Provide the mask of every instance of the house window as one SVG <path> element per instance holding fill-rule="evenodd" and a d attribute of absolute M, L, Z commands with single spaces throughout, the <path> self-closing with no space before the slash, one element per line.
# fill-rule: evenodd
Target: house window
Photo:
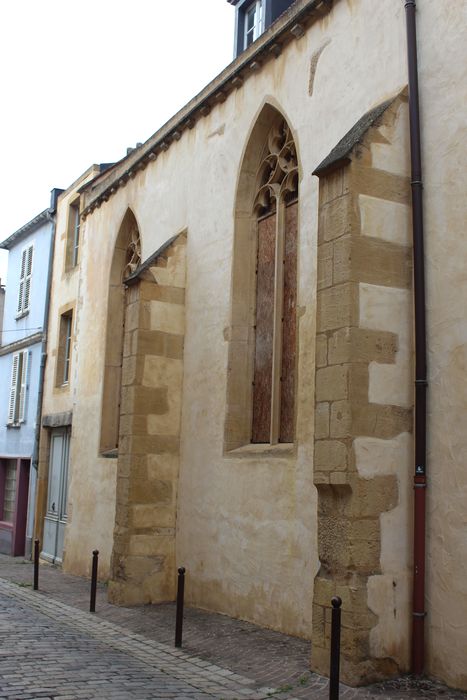
<path fill-rule="evenodd" d="M 33 257 L 33 252 L 34 248 L 32 244 L 22 249 L 21 260 L 20 277 L 17 310 L 17 317 L 22 316 L 29 312 L 32 273 Z"/>
<path fill-rule="evenodd" d="M 248 48 L 259 36 L 264 30 L 264 15 L 263 0 L 257 0 L 245 11 L 245 30 L 244 49 Z"/>
<path fill-rule="evenodd" d="M 258 172 L 257 187 L 254 209 L 257 219 L 257 236 L 254 365 L 252 400 L 252 443 L 289 443 L 294 441 L 296 328 L 297 246 L 297 221 L 298 171 L 295 145 L 288 124 L 283 120 L 269 132 L 265 153 Z"/>
<path fill-rule="evenodd" d="M 79 256 L 80 232 L 80 203 L 79 198 L 76 199 L 70 204 L 68 212 L 67 240 L 66 245 L 66 261 L 65 266 L 67 271 L 73 268 L 78 264 Z"/>
<path fill-rule="evenodd" d="M 60 319 L 59 336 L 59 342 L 57 358 L 57 363 L 56 386 L 64 386 L 68 385 L 70 376 L 71 355 L 72 333 L 72 328 L 73 316 L 71 310 L 61 315 Z"/>
<path fill-rule="evenodd" d="M 10 394 L 8 412 L 8 425 L 17 425 L 25 420 L 26 397 L 27 389 L 29 355 L 28 351 L 23 351 L 14 354 L 12 358 L 12 367 L 10 389 Z"/>

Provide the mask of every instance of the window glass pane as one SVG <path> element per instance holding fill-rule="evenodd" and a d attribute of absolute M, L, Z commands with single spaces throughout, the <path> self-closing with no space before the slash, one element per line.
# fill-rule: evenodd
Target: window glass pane
<path fill-rule="evenodd" d="M 249 32 L 253 28 L 255 24 L 256 12 L 256 5 L 255 5 L 247 11 L 246 26 L 247 32 Z"/>
<path fill-rule="evenodd" d="M 79 206 L 72 206 L 73 220 L 73 248 L 72 265 L 76 266 L 78 261 L 79 239 L 80 220 L 79 215 Z"/>
<path fill-rule="evenodd" d="M 69 377 L 70 354 L 71 348 L 71 335 L 72 319 L 71 315 L 67 315 L 65 319 L 65 343 L 64 366 L 63 384 L 68 383 Z"/>
<path fill-rule="evenodd" d="M 17 464 L 16 460 L 6 460 L 6 468 L 5 489 L 3 507 L 3 520 L 7 522 L 13 522 L 15 509 L 16 491 L 16 470 Z"/>

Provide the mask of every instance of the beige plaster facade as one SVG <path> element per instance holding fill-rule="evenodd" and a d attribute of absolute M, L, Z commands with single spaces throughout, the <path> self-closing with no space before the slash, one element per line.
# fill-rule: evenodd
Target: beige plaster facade
<path fill-rule="evenodd" d="M 410 669 L 413 440 L 413 370 L 410 175 L 404 2 L 343 0 L 328 3 L 299 0 L 277 22 L 198 96 L 141 147 L 92 182 L 82 193 L 81 247 L 77 287 L 66 299 L 54 276 L 52 324 L 63 303 L 76 303 L 73 392 L 66 396 L 53 389 L 53 362 L 48 366 L 44 414 L 73 409 L 69 519 L 65 539 L 64 569 L 86 575 L 92 549 L 100 549 L 101 577 L 110 579 L 109 594 L 113 602 L 132 604 L 173 599 L 177 565 L 187 567 L 187 602 L 312 639 L 312 668 L 328 672 L 330 598 L 337 592 L 343 599 L 343 679 L 355 685 Z M 465 139 L 462 111 L 465 103 L 465 6 L 427 0 L 419 3 L 419 51 L 424 155 L 430 381 L 427 606 L 427 671 L 454 686 L 467 688 L 464 651 L 467 647 L 467 597 L 466 476 L 461 457 L 466 452 L 465 407 L 465 254 L 460 237 L 466 206 L 460 192 Z M 251 326 L 242 320 L 251 314 L 255 226 L 249 201 L 271 124 L 285 118 L 296 146 L 298 165 L 297 330 L 296 358 L 295 437 L 292 443 L 250 444 L 238 406 L 248 406 L 251 378 Z M 121 328 L 125 316 L 121 366 L 117 451 L 103 450 L 103 401 L 108 363 L 109 327 Z M 134 217 L 140 237 L 142 266 L 130 278 L 116 314 L 111 305 L 115 255 L 128 212 Z M 383 105 L 340 162 L 315 177 L 313 171 L 362 117 L 378 105 Z"/>

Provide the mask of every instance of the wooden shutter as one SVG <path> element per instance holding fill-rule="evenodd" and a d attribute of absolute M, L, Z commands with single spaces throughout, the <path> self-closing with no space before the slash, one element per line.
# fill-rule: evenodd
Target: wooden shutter
<path fill-rule="evenodd" d="M 279 442 L 294 442 L 295 404 L 295 379 L 296 357 L 296 305 L 297 273 L 297 216 L 298 212 L 297 201 L 287 207 L 285 212 L 284 255 L 283 302 L 281 384 L 280 417 Z"/>
<path fill-rule="evenodd" d="M 29 362 L 29 351 L 25 351 L 21 353 L 22 359 L 19 370 L 21 372 L 20 383 L 19 403 L 18 414 L 18 418 L 19 422 L 24 422 L 25 420 L 26 395 L 27 395 L 28 368 Z"/>
<path fill-rule="evenodd" d="M 259 221 L 258 226 L 257 276 L 256 285 L 256 321 L 253 399 L 252 437 L 252 443 L 266 443 L 270 442 L 273 353 L 274 299 L 276 219 L 276 213 Z"/>
<path fill-rule="evenodd" d="M 12 363 L 12 368 L 10 389 L 10 393 L 8 411 L 8 423 L 15 423 L 15 412 L 18 382 L 19 354 L 20 353 L 13 354 Z"/>

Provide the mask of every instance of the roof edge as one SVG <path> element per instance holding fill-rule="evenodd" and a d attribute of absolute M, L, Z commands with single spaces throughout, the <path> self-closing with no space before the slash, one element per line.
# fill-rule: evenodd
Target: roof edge
<path fill-rule="evenodd" d="M 40 226 L 49 221 L 54 221 L 53 209 L 47 208 L 5 239 L 4 241 L 0 242 L 0 249 L 4 249 L 8 250 L 26 235 L 37 229 Z"/>
<path fill-rule="evenodd" d="M 172 144 L 180 139 L 184 131 L 193 128 L 198 120 L 209 114 L 212 108 L 227 99 L 228 95 L 238 89 L 268 61 L 277 58 L 288 43 L 301 37 L 305 27 L 327 14 L 339 0 L 296 0 L 252 45 L 231 62 L 228 66 L 150 137 L 147 141 L 116 164 L 109 173 L 103 173 L 95 187 L 82 188 L 85 192 L 85 206 L 82 214 L 84 218 L 108 199 L 140 171 L 144 169 L 162 153 L 168 150 Z"/>

